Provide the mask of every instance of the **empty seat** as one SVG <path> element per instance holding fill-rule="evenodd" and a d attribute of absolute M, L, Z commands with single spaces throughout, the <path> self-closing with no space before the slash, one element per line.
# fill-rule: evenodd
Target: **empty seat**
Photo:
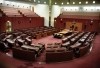
<path fill-rule="evenodd" d="M 87 46 L 81 47 L 80 46 L 79 51 L 78 50 L 75 54 L 76 57 L 80 57 L 86 55 L 89 51 L 90 48 L 88 44 Z"/>

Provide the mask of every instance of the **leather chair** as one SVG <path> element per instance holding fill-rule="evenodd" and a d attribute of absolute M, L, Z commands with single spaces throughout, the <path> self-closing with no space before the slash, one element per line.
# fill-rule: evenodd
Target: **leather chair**
<path fill-rule="evenodd" d="M 4 46 L 4 42 L 0 42 L 0 50 L 4 52 L 8 52 L 10 50 L 9 46 L 5 45 Z"/>
<path fill-rule="evenodd" d="M 18 48 L 12 48 L 13 57 L 16 58 L 24 60 L 33 61 L 37 60 L 36 59 L 36 57 L 34 51 L 23 50 Z"/>
<path fill-rule="evenodd" d="M 90 46 L 89 45 L 82 47 L 81 47 L 78 49 L 80 50 L 75 53 L 75 57 L 80 57 L 85 55 L 89 52 Z"/>
<path fill-rule="evenodd" d="M 46 61 L 47 63 L 54 62 L 59 62 L 71 60 L 73 59 L 73 51 L 66 51 L 64 52 L 46 52 Z"/>

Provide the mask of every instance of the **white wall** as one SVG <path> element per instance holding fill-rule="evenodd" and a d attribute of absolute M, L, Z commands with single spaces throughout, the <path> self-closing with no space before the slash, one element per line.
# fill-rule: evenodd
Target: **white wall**
<path fill-rule="evenodd" d="M 38 5 L 33 5 L 34 9 L 34 12 L 38 14 L 39 16 L 44 17 L 44 26 L 49 26 L 49 6 L 44 4 L 45 5 L 41 4 L 36 4 Z"/>
<path fill-rule="evenodd" d="M 54 5 L 52 6 L 51 17 L 51 26 L 54 26 L 54 18 L 58 17 L 60 13 L 60 6 L 56 5 Z"/>

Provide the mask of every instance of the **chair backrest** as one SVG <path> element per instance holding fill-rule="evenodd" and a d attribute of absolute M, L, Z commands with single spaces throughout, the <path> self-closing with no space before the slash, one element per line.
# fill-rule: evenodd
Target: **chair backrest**
<path fill-rule="evenodd" d="M 3 43 L 4 42 L 0 42 L 0 50 L 3 51 L 5 47 Z"/>
<path fill-rule="evenodd" d="M 81 47 L 80 48 L 80 57 L 83 56 L 88 53 L 90 48 L 88 44 L 87 46 Z"/>
<path fill-rule="evenodd" d="M 71 60 L 73 59 L 73 52 L 71 51 L 67 51 L 63 52 L 46 52 L 46 60 L 47 64 L 49 62 L 59 62 Z"/>
<path fill-rule="evenodd" d="M 35 55 L 34 51 L 23 50 L 18 48 L 13 47 L 12 49 L 13 57 L 16 58 L 26 60 L 31 61 L 35 61 Z"/>

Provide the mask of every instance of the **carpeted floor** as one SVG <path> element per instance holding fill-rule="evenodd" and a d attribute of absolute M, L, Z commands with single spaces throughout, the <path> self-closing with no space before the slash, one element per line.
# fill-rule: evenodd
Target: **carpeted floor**
<path fill-rule="evenodd" d="M 100 53 L 99 55 L 100 51 L 100 35 L 97 35 L 94 40 L 93 45 L 92 51 L 87 55 L 83 57 L 70 61 L 58 63 L 53 63 L 47 64 L 43 63 L 45 64 L 42 63 L 42 64 L 38 62 L 39 63 L 35 62 L 30 62 L 22 60 L 20 60 L 10 57 L 5 54 L 1 52 L 0 53 L 0 59 L 3 61 L 0 61 L 1 62 L 6 65 L 11 66 L 13 66 L 10 68 L 100 68 Z M 51 43 L 60 42 L 62 41 L 59 39 L 55 39 L 51 37 L 53 36 L 49 36 L 41 39 L 35 40 L 34 39 L 32 43 L 34 43 L 43 42 L 47 44 L 48 43 L 49 43 L 53 42 Z M 8 68 L 10 67 L 6 67 L 4 68 Z M 42 56 L 41 57 L 45 57 L 43 56 Z M 40 59 L 42 58 L 38 58 Z M 1 65 L 0 67 L 1 68 Z"/>

